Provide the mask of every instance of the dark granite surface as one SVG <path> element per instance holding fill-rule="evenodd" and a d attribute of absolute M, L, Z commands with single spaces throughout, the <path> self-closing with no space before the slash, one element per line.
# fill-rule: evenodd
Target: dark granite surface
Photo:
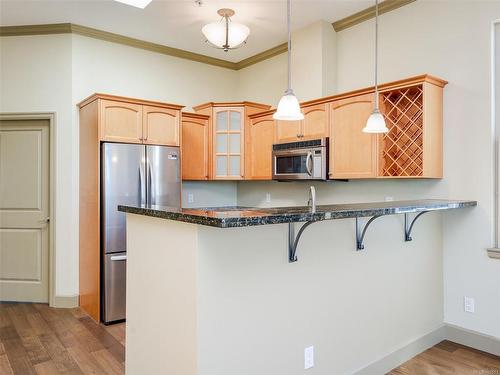
<path fill-rule="evenodd" d="M 119 211 L 135 214 L 222 228 L 254 226 L 259 225 L 328 220 L 361 217 L 367 217 L 384 214 L 396 214 L 427 211 L 444 210 L 477 206 L 477 201 L 425 199 L 427 200 L 417 200 L 382 202 L 322 205 L 316 206 L 316 213 L 311 213 L 308 206 L 262 208 L 242 207 L 183 208 L 156 206 L 118 206 Z"/>

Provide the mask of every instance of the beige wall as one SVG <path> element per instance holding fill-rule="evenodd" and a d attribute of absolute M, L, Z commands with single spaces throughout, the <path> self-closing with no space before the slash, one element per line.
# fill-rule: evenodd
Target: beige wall
<path fill-rule="evenodd" d="M 73 296 L 78 294 L 78 114 L 77 103 L 94 92 L 100 92 L 176 103 L 186 105 L 188 110 L 194 105 L 211 100 L 229 101 L 235 96 L 236 72 L 129 47 L 75 35 L 49 35 L 45 36 L 11 37 L 0 38 L 0 112 L 55 112 L 57 124 L 56 167 L 57 176 L 56 185 L 56 296 Z M 236 188 L 234 183 L 184 183 L 184 201 L 187 206 L 187 193 L 194 193 L 194 205 L 234 205 L 236 201 Z"/>
<path fill-rule="evenodd" d="M 444 117 L 444 157 L 445 179 L 436 181 L 354 181 L 346 183 L 334 182 L 316 184 L 320 203 L 355 201 L 383 200 L 386 195 L 395 199 L 429 197 L 474 199 L 479 201 L 479 206 L 470 212 L 459 211 L 442 214 L 444 253 L 444 288 L 444 318 L 445 322 L 499 337 L 500 293 L 500 263 L 487 257 L 484 249 L 492 244 L 492 140 L 490 122 L 489 72 L 490 68 L 490 38 L 491 22 L 500 16 L 500 3 L 483 1 L 418 1 L 382 16 L 380 20 L 380 81 L 388 81 L 428 72 L 450 81 L 445 90 Z M 373 43 L 374 21 L 369 21 L 337 33 L 337 91 L 340 92 L 373 85 Z M 238 203 L 246 205 L 265 204 L 265 192 L 272 192 L 272 205 L 305 203 L 308 183 L 277 184 L 273 183 L 238 184 Z M 418 252 L 425 250 L 425 238 L 431 236 L 425 223 L 431 217 L 424 217 L 417 224 L 412 247 Z M 391 239 L 400 236 L 401 229 L 381 222 L 375 225 L 367 236 L 384 236 Z M 465 313 L 463 307 L 464 294 L 476 299 L 476 314 Z M 260 88 L 249 84 L 246 95 L 259 100 Z M 382 242 L 368 245 L 366 250 L 376 252 L 389 245 Z M 263 65 L 262 69 L 270 76 L 269 67 L 278 72 L 284 69 L 283 65 Z M 403 265 L 393 260 L 383 273 Z M 409 246 L 399 241 L 391 245 L 404 250 Z M 339 237 L 352 236 L 352 232 L 335 231 Z M 258 65 L 248 68 L 258 75 Z M 239 95 L 245 95 L 245 87 L 239 87 Z M 435 289 L 428 289 L 425 293 L 433 295 Z M 358 266 L 354 261 L 349 267 Z"/>
<path fill-rule="evenodd" d="M 50 36 L 15 37 L 0 38 L 0 112 L 56 112 L 56 120 L 56 179 L 55 184 L 56 200 L 55 205 L 57 222 L 50 224 L 55 226 L 55 240 L 57 251 L 55 262 L 56 272 L 56 295 L 61 296 L 75 296 L 77 289 L 78 271 L 78 235 L 76 230 L 78 223 L 77 208 L 78 194 L 73 176 L 75 166 L 73 140 L 77 135 L 72 124 L 71 81 L 72 74 L 71 65 L 71 35 L 55 35 Z"/>

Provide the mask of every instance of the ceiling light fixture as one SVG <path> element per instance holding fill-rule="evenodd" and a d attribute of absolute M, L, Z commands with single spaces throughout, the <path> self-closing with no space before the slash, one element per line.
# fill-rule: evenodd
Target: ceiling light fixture
<path fill-rule="evenodd" d="M 368 133 L 387 133 L 389 130 L 386 125 L 383 115 L 379 112 L 379 103 L 378 80 L 378 0 L 375 0 L 375 102 L 374 109 L 372 113 L 368 119 L 366 125 L 363 129 L 363 132 Z"/>
<path fill-rule="evenodd" d="M 250 33 L 250 29 L 245 25 L 237 23 L 231 21 L 230 17 L 234 16 L 235 10 L 225 8 L 219 9 L 217 13 L 223 18 L 218 22 L 209 23 L 202 28 L 202 32 L 206 38 L 206 42 L 216 48 L 224 50 L 225 52 L 239 47 L 246 43 L 246 41 Z"/>
<path fill-rule="evenodd" d="M 153 1 L 151 0 L 115 0 L 115 1 L 132 6 L 143 9 Z"/>
<path fill-rule="evenodd" d="M 304 115 L 301 111 L 299 102 L 293 91 L 291 87 L 291 0 L 287 0 L 287 16 L 288 38 L 288 84 L 287 89 L 278 104 L 277 111 L 273 114 L 273 118 L 278 120 L 297 121 L 304 119 Z"/>

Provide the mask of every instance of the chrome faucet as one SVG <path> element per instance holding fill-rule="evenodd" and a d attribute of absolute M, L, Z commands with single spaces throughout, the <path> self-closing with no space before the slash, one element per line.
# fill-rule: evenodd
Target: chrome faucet
<path fill-rule="evenodd" d="M 307 205 L 311 207 L 311 213 L 315 213 L 316 211 L 316 193 L 315 188 L 314 186 L 310 186 L 309 193 L 309 199 L 307 203 Z"/>

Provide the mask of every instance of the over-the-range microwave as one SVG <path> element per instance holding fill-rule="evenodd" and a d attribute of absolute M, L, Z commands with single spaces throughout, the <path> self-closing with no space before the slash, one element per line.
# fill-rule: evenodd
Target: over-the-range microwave
<path fill-rule="evenodd" d="M 310 140 L 287 143 L 277 144 L 273 144 L 272 161 L 273 171 L 272 180 L 328 180 L 328 138 L 322 138 L 320 139 Z"/>

